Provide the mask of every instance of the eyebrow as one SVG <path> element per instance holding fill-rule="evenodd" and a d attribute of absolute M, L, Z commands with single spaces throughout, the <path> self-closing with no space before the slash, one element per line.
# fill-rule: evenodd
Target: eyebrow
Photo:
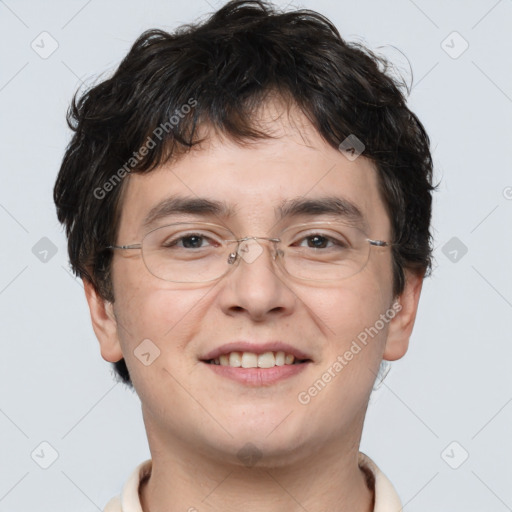
<path fill-rule="evenodd" d="M 306 216 L 331 215 L 353 223 L 366 226 L 365 217 L 359 208 L 352 202 L 347 199 L 336 196 L 326 196 L 317 198 L 309 198 L 299 197 L 282 201 L 275 209 L 276 218 L 280 221 L 291 217 Z M 233 217 L 237 212 L 236 208 L 223 201 L 205 198 L 176 196 L 172 196 L 163 200 L 150 210 L 143 221 L 143 227 L 149 228 L 163 218 L 178 214 L 199 215 L 207 215 L 219 217 L 227 220 Z"/>
<path fill-rule="evenodd" d="M 289 217 L 304 215 L 312 217 L 318 215 L 331 215 L 356 224 L 366 225 L 365 218 L 360 209 L 352 202 L 347 199 L 336 196 L 325 196 L 327 197 L 313 198 L 309 199 L 302 197 L 283 201 L 279 206 L 277 210 L 279 213 L 279 220 Z"/>
<path fill-rule="evenodd" d="M 162 201 L 152 208 L 143 221 L 143 227 L 148 228 L 155 224 L 158 220 L 175 214 L 206 215 L 228 218 L 234 217 L 235 209 L 223 201 L 204 198 L 194 198 L 178 196 L 172 196 Z"/>

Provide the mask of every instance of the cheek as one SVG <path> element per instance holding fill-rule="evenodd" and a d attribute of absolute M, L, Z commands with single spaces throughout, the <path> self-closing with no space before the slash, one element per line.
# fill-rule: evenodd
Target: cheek
<path fill-rule="evenodd" d="M 187 315 L 188 310 L 193 314 L 193 306 L 200 301 L 200 290 L 184 290 L 152 276 L 147 270 L 140 259 L 135 259 L 120 260 L 113 269 L 112 276 L 114 287 L 116 317 L 122 323 L 120 327 L 124 329 L 124 335 L 129 334 L 128 338 L 151 338 L 160 339 L 169 331 L 173 329 Z"/>
<path fill-rule="evenodd" d="M 201 297 L 188 291 L 164 290 L 146 290 L 140 289 L 136 295 L 127 300 L 122 300 L 117 303 L 117 311 L 124 324 L 131 336 L 136 338 L 147 337 L 162 340 L 171 335 L 171 332 L 180 332 L 193 326 L 192 319 L 197 316 L 197 312 L 200 308 Z"/>
<path fill-rule="evenodd" d="M 383 284 L 374 274 L 369 271 L 341 283 L 327 287 L 317 288 L 313 287 L 300 295 L 304 303 L 312 313 L 311 317 L 315 318 L 318 326 L 327 339 L 332 341 L 331 345 L 332 349 L 341 350 L 360 334 L 375 324 L 379 319 L 381 314 L 385 313 L 391 306 L 392 302 L 391 283 L 388 278 Z M 384 337 L 387 330 L 387 325 L 383 328 L 379 323 L 380 328 L 379 339 Z"/>
<path fill-rule="evenodd" d="M 350 283 L 347 281 L 344 286 L 333 290 L 322 299 L 314 294 L 308 295 L 311 304 L 322 305 L 315 311 L 322 319 L 326 341 L 326 346 L 323 356 L 314 373 L 313 377 L 300 392 L 297 399 L 314 423 L 318 417 L 318 429 L 332 432 L 348 428 L 350 422 L 364 412 L 377 375 L 385 344 L 389 322 L 393 316 L 385 317 L 387 321 L 382 320 L 381 315 L 385 315 L 391 304 L 391 298 L 389 278 L 384 285 L 368 273 L 368 277 L 362 274 Z"/>
<path fill-rule="evenodd" d="M 152 289 L 140 287 L 128 300 L 119 299 L 116 314 L 123 324 L 119 326 L 118 332 L 123 354 L 133 385 L 142 401 L 168 421 L 172 411 L 183 409 L 191 399 L 183 393 L 180 383 L 187 382 L 197 366 L 197 355 L 189 342 L 197 337 L 201 318 L 204 314 L 202 307 L 201 294 L 197 292 L 181 290 Z"/>
<path fill-rule="evenodd" d="M 189 346 L 189 341 L 195 337 L 200 325 L 200 318 L 204 315 L 205 299 L 208 289 L 181 289 L 145 274 L 123 271 L 121 266 L 114 280 L 115 301 L 114 309 L 118 325 L 118 333 L 124 357 L 129 370 L 136 372 L 144 371 L 141 367 L 139 353 L 145 345 L 158 356 L 151 365 L 152 369 L 174 368 L 178 359 L 186 364 L 187 358 L 192 362 L 195 356 Z"/>

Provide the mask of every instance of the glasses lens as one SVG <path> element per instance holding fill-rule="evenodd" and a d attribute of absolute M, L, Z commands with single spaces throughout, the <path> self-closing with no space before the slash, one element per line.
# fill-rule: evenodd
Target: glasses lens
<path fill-rule="evenodd" d="M 370 247 L 365 234 L 359 229 L 342 223 L 318 222 L 289 227 L 280 235 L 283 254 L 283 265 L 289 274 L 300 279 L 320 281 L 338 280 L 353 276 L 362 270 L 369 259 Z"/>
<path fill-rule="evenodd" d="M 153 230 L 144 237 L 142 244 L 142 253 L 145 264 L 150 273 L 163 280 L 174 282 L 193 283 L 213 281 L 224 275 L 231 268 L 228 262 L 230 253 L 238 250 L 238 260 L 244 259 L 247 264 L 253 263 L 264 250 L 255 240 L 249 241 L 261 249 L 248 251 L 247 242 L 237 245 L 234 235 L 227 229 L 217 225 L 208 223 L 176 223 Z M 330 281 L 344 279 L 360 272 L 368 262 L 370 251 L 370 245 L 365 234 L 359 229 L 343 223 L 321 222 L 315 222 L 291 226 L 284 230 L 279 237 L 278 250 L 280 263 L 288 274 L 299 279 L 318 281 Z"/>
<path fill-rule="evenodd" d="M 177 223 L 153 230 L 144 237 L 142 244 L 142 253 L 145 264 L 150 273 L 163 280 L 175 282 L 207 282 L 218 278 L 228 271 L 227 258 L 228 246 L 224 240 L 235 238 L 230 231 L 220 226 L 206 223 Z"/>

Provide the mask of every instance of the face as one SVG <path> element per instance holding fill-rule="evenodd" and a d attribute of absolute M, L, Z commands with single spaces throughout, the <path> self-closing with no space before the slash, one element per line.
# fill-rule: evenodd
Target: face
<path fill-rule="evenodd" d="M 251 262 L 242 260 L 219 280 L 200 284 L 178 284 L 159 279 L 148 272 L 139 250 L 115 251 L 112 270 L 115 305 L 105 304 L 108 327 L 95 325 L 104 358 L 113 362 L 124 356 L 135 388 L 141 400 L 148 436 L 175 443 L 224 460 L 235 460 L 241 448 L 250 440 L 269 461 L 286 461 L 315 452 L 319 448 L 358 441 L 368 400 L 382 358 L 396 359 L 406 351 L 410 324 L 393 307 L 391 249 L 373 246 L 366 266 L 359 273 L 341 281 L 326 283 L 300 281 L 282 273 L 271 258 L 272 243 L 262 242 L 263 252 Z M 263 140 L 246 147 L 212 135 L 208 144 L 186 155 L 176 163 L 167 164 L 146 175 L 131 175 L 124 193 L 117 244 L 139 243 L 148 230 L 175 222 L 209 222 L 226 226 L 239 238 L 246 236 L 273 237 L 284 227 L 303 222 L 338 220 L 333 213 L 300 214 L 278 221 L 279 207 L 286 201 L 335 197 L 354 204 L 362 215 L 361 223 L 369 239 L 390 240 L 390 221 L 379 193 L 376 170 L 371 162 L 362 156 L 353 161 L 324 142 L 309 123 L 297 113 L 295 122 L 275 121 L 269 106 L 262 118 L 279 138 Z M 307 356 L 308 363 L 256 369 L 230 368 L 210 364 L 204 360 L 214 350 L 227 344 L 226 353 L 243 341 L 247 353 L 252 346 L 277 347 L 279 342 Z M 226 203 L 232 209 L 230 217 L 208 213 L 167 213 L 149 226 L 142 225 L 150 212 L 169 198 L 202 198 Z M 139 359 L 141 351 L 147 353 L 145 364 Z M 417 295 L 412 308 L 416 312 Z M 265 374 L 258 382 L 258 373 Z"/>

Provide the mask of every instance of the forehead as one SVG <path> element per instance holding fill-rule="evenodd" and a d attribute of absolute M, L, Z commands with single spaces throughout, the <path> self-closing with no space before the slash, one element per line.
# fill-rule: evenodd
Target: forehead
<path fill-rule="evenodd" d="M 389 233 L 389 220 L 379 191 L 377 172 L 372 162 L 362 156 L 352 161 L 325 141 L 302 113 L 293 111 L 288 114 L 277 104 L 269 103 L 259 111 L 257 121 L 262 129 L 274 137 L 240 144 L 221 134 L 204 130 L 205 142 L 173 162 L 169 162 L 146 174 L 134 174 L 130 176 L 123 195 L 119 231 L 122 238 L 140 236 L 155 222 L 164 222 L 166 218 L 177 217 L 214 219 L 220 216 L 234 229 L 245 229 L 250 223 L 253 229 L 265 231 L 286 215 L 300 217 L 318 215 L 327 215 L 337 209 L 351 215 L 353 221 L 359 213 L 361 225 L 367 227 L 383 236 Z"/>

